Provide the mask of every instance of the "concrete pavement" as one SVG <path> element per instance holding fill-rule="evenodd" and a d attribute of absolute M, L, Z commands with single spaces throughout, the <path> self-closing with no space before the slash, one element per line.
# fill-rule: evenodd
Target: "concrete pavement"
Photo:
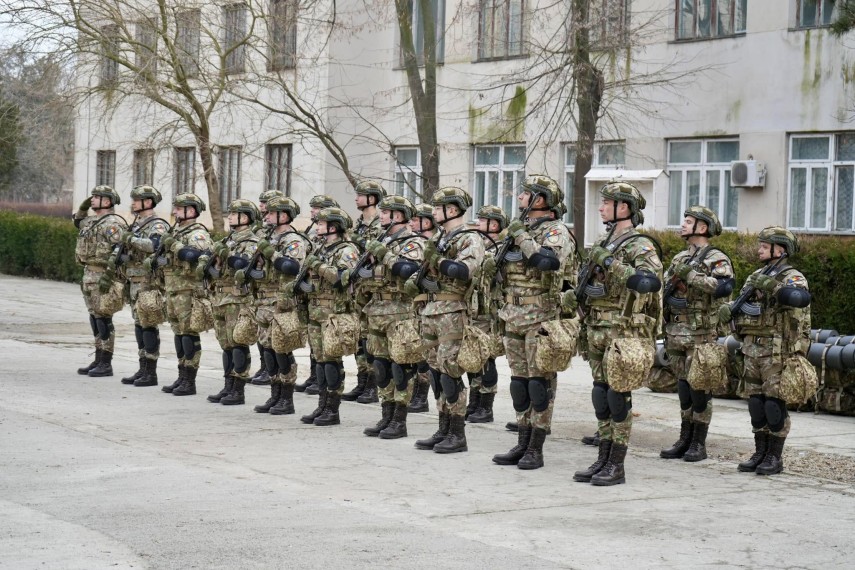
<path fill-rule="evenodd" d="M 855 418 L 795 413 L 785 474 L 768 478 L 736 472 L 734 461 L 748 455 L 753 445 L 745 403 L 717 400 L 708 444 L 713 458 L 698 464 L 658 459 L 658 450 L 675 440 L 679 420 L 675 396 L 639 390 L 634 397 L 634 433 L 627 464 L 627 484 L 605 489 L 572 482 L 572 472 L 593 462 L 596 451 L 578 440 L 594 430 L 588 366 L 578 358 L 560 380 L 553 431 L 545 446 L 546 468 L 530 472 L 492 465 L 491 456 L 512 447 L 516 438 L 502 427 L 514 416 L 507 391 L 509 372 L 502 359 L 495 423 L 466 427 L 470 452 L 446 456 L 413 449 L 413 442 L 436 430 L 435 413 L 410 415 L 408 439 L 385 441 L 362 436 L 362 428 L 379 420 L 379 406 L 342 403 L 342 425 L 328 428 L 304 426 L 298 416 L 314 408 L 315 398 L 296 394 L 297 415 L 277 417 L 253 413 L 252 406 L 267 399 L 267 387 L 248 387 L 246 406 L 223 407 L 204 400 L 221 386 L 219 351 L 212 334 L 204 334 L 198 396 L 178 398 L 153 389 L 122 386 L 118 378 L 135 370 L 137 357 L 129 310 L 115 317 L 118 336 L 113 378 L 82 378 L 74 370 L 90 361 L 91 334 L 79 289 L 74 285 L 0 276 L 0 568 L 291 568 L 295 567 L 498 568 L 665 568 L 702 567 L 850 568 L 855 546 Z M 161 384 L 174 379 L 171 331 L 162 327 Z M 297 360 L 304 378 L 309 352 L 300 351 Z M 348 387 L 354 382 L 355 364 L 348 359 Z"/>

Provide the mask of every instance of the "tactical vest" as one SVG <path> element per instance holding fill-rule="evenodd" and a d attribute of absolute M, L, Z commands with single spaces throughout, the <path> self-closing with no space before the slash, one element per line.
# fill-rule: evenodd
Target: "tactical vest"
<path fill-rule="evenodd" d="M 502 269 L 504 278 L 503 285 L 506 290 L 513 290 L 514 294 L 527 296 L 544 295 L 552 297 L 552 302 L 557 302 L 557 295 L 560 293 L 564 278 L 564 271 L 550 271 L 544 272 L 528 264 L 518 246 L 513 245 L 507 255 L 505 264 Z M 550 219 L 533 223 L 528 229 L 529 234 L 538 245 L 543 246 L 550 231 L 560 225 L 564 228 L 562 221 Z"/>
<path fill-rule="evenodd" d="M 803 321 L 807 318 L 809 330 L 809 307 L 803 309 L 785 308 L 780 305 L 775 297 L 765 294 L 760 295 L 756 294 L 749 301 L 749 311 L 755 313 L 759 308 L 759 315 L 750 315 L 743 311 L 737 312 L 734 317 L 738 333 L 742 335 L 751 335 L 761 337 L 781 337 L 785 343 L 790 345 L 804 336 Z M 773 277 L 780 282 L 784 282 L 795 271 L 792 267 L 784 265 Z"/>
<path fill-rule="evenodd" d="M 390 293 L 399 293 L 403 283 L 401 279 L 393 277 L 388 267 L 382 263 L 375 262 L 371 267 L 362 269 L 357 286 L 362 291 Z M 391 254 L 397 254 L 403 250 L 409 242 L 414 240 L 414 234 L 405 227 L 381 240 Z"/>
<path fill-rule="evenodd" d="M 167 262 L 161 270 L 165 278 L 170 280 L 181 278 L 195 278 L 194 273 L 196 264 L 186 261 L 182 261 L 178 259 L 177 254 L 170 250 L 163 252 Z M 170 235 L 177 241 L 186 246 L 190 243 L 190 238 L 195 231 L 204 231 L 207 235 L 207 228 L 199 223 L 193 223 L 185 227 L 173 229 Z"/>
<path fill-rule="evenodd" d="M 431 268 L 424 280 L 435 283 L 436 292 L 461 296 L 464 301 L 468 300 L 469 294 L 473 289 L 472 284 L 476 282 L 474 275 L 470 281 L 466 282 L 449 277 L 439 272 L 437 268 Z M 432 238 L 437 244 L 437 251 L 445 258 L 456 261 L 465 240 L 470 237 L 474 238 L 471 231 L 467 231 L 464 226 L 445 236 Z M 423 290 L 431 290 L 432 286 L 423 284 Z"/>
<path fill-rule="evenodd" d="M 337 288 L 332 284 L 321 278 L 319 274 L 315 271 L 309 271 L 308 280 L 311 286 L 311 292 L 307 293 L 310 299 L 317 299 L 334 301 L 338 301 L 349 298 L 349 293 L 343 288 Z M 341 258 L 348 246 L 355 247 L 353 243 L 349 241 L 339 241 L 320 249 L 316 254 L 324 263 L 337 269 Z"/>
<path fill-rule="evenodd" d="M 105 267 L 116 243 L 103 233 L 105 224 L 111 222 L 123 228 L 127 227 L 125 220 L 115 213 L 109 213 L 97 218 L 88 223 L 82 223 L 75 249 L 75 254 L 79 263 L 89 266 Z"/>
<path fill-rule="evenodd" d="M 274 269 L 271 261 L 265 259 L 263 277 L 256 279 L 257 289 L 260 297 L 270 297 L 275 295 L 279 292 L 284 289 L 286 285 L 294 281 L 296 276 L 292 275 L 286 275 Z M 279 234 L 273 234 L 269 240 L 272 246 L 281 254 L 290 257 L 288 251 L 282 249 L 297 241 L 301 242 L 303 247 L 304 255 L 311 251 L 311 245 L 309 240 L 306 236 L 295 230 L 289 230 Z M 300 258 L 296 261 L 302 261 Z"/>
<path fill-rule="evenodd" d="M 128 247 L 125 250 L 126 260 L 122 260 L 124 264 L 124 273 L 128 278 L 145 277 L 151 273 L 143 268 L 143 261 L 148 257 L 149 253 L 136 248 Z M 162 230 L 169 228 L 169 222 L 155 216 L 152 216 L 140 223 L 136 223 L 129 229 L 136 237 L 150 240 L 152 236 L 165 234 Z"/>
<path fill-rule="evenodd" d="M 716 328 L 718 324 L 718 308 L 721 301 L 714 299 L 712 295 L 698 288 L 687 285 L 685 293 L 681 293 L 675 290 L 671 297 L 677 299 L 677 304 L 669 303 L 669 299 L 665 299 L 665 306 L 668 323 L 677 322 L 684 323 L 693 330 L 711 330 Z M 708 245 L 691 264 L 693 270 L 707 277 L 712 276 L 712 268 L 703 263 L 704 259 L 713 251 L 721 251 Z M 677 255 L 672 261 L 672 266 L 678 263 L 687 263 L 691 257 L 687 250 Z M 684 299 L 686 306 L 681 306 Z"/>

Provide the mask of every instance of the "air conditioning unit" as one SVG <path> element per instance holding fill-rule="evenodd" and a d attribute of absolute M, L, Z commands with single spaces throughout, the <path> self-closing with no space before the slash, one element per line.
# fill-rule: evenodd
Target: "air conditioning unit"
<path fill-rule="evenodd" d="M 752 160 L 746 160 L 744 161 L 735 161 L 731 162 L 731 185 L 735 187 L 765 187 L 766 169 L 762 163 Z"/>

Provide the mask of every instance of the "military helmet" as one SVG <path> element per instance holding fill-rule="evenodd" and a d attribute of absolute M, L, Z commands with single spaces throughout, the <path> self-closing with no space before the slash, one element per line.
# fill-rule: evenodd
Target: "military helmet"
<path fill-rule="evenodd" d="M 779 226 L 771 226 L 761 230 L 758 236 L 759 241 L 779 245 L 785 248 L 788 256 L 791 256 L 798 252 L 800 248 L 798 239 L 795 234 L 783 227 Z"/>
<path fill-rule="evenodd" d="M 292 199 L 281 194 L 270 198 L 266 205 L 268 212 L 286 212 L 292 221 L 300 214 L 300 206 Z"/>
<path fill-rule="evenodd" d="M 230 213 L 241 213 L 246 214 L 249 218 L 250 224 L 260 220 L 261 216 L 259 209 L 252 201 L 245 199 L 236 199 L 229 204 L 228 211 Z"/>
<path fill-rule="evenodd" d="M 612 180 L 606 183 L 600 190 L 601 195 L 605 198 L 613 200 L 616 202 L 626 202 L 629 206 L 631 215 L 630 218 L 634 227 L 644 222 L 644 217 L 642 211 L 646 206 L 646 200 L 635 186 L 626 182 Z"/>
<path fill-rule="evenodd" d="M 398 211 L 403 213 L 405 222 L 412 218 L 415 212 L 415 208 L 411 202 L 406 197 L 394 195 L 392 196 L 388 196 L 382 199 L 378 206 L 379 209 L 384 210 Z"/>
<path fill-rule="evenodd" d="M 506 214 L 500 207 L 492 205 L 483 205 L 478 211 L 476 217 L 485 219 L 498 221 L 500 225 L 500 229 L 505 229 L 509 224 L 509 220 Z"/>
<path fill-rule="evenodd" d="M 342 232 L 350 229 L 353 227 L 353 223 L 352 219 L 347 212 L 340 208 L 336 207 L 329 207 L 321 210 L 318 214 L 318 221 L 324 221 L 328 223 L 335 223 L 341 228 Z"/>
<path fill-rule="evenodd" d="M 187 207 L 191 206 L 196 208 L 197 213 L 200 213 L 206 210 L 206 206 L 203 200 L 198 196 L 192 193 L 183 193 L 175 196 L 173 200 L 173 206 Z"/>
<path fill-rule="evenodd" d="M 428 203 L 421 203 L 415 207 L 414 212 L 414 217 L 428 218 L 433 221 L 433 207 Z"/>
<path fill-rule="evenodd" d="M 700 205 L 694 205 L 686 209 L 683 216 L 689 216 L 706 223 L 708 227 L 707 237 L 714 237 L 720 235 L 722 232 L 722 227 L 718 217 L 715 212 L 708 208 Z"/>
<path fill-rule="evenodd" d="M 526 177 L 522 184 L 522 188 L 537 195 L 542 195 L 545 199 L 549 209 L 558 213 L 557 209 L 564 201 L 564 195 L 556 181 L 546 175 L 534 174 Z"/>
<path fill-rule="evenodd" d="M 91 196 L 107 197 L 111 199 L 112 206 L 120 205 L 120 197 L 118 193 L 111 187 L 107 185 L 98 185 L 93 188 L 91 192 Z"/>
<path fill-rule="evenodd" d="M 155 205 L 162 201 L 162 195 L 157 189 L 149 185 L 140 185 L 132 189 L 130 196 L 132 200 L 138 200 L 151 199 Z"/>
<path fill-rule="evenodd" d="M 339 203 L 333 198 L 327 195 L 323 194 L 319 194 L 311 198 L 310 203 L 310 207 L 319 208 L 340 207 Z"/>
<path fill-rule="evenodd" d="M 366 180 L 358 183 L 356 186 L 355 190 L 357 194 L 369 196 L 375 196 L 378 202 L 388 195 L 386 191 L 378 182 L 371 180 Z"/>
<path fill-rule="evenodd" d="M 443 187 L 434 193 L 431 200 L 433 206 L 440 206 L 452 204 L 457 206 L 462 211 L 467 210 L 472 204 L 472 198 L 467 192 L 460 188 L 456 187 Z"/>
<path fill-rule="evenodd" d="M 258 202 L 265 204 L 269 202 L 272 198 L 276 197 L 285 196 L 281 191 L 274 189 L 270 189 L 263 192 L 259 195 Z"/>

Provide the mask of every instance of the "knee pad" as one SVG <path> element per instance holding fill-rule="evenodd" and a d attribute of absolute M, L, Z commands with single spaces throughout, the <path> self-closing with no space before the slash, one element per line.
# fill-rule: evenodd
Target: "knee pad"
<path fill-rule="evenodd" d="M 326 362 L 324 365 L 324 373 L 326 385 L 328 390 L 333 391 L 337 390 L 341 385 L 343 383 L 345 374 L 344 373 L 343 365 L 338 362 Z"/>
<path fill-rule="evenodd" d="M 292 355 L 288 353 L 274 353 L 274 356 L 279 373 L 285 374 L 289 373 L 292 367 Z"/>
<path fill-rule="evenodd" d="M 96 321 L 98 332 L 98 336 L 104 341 L 109 340 L 112 333 L 114 329 L 111 317 L 105 317 L 101 318 L 97 318 Z"/>
<path fill-rule="evenodd" d="M 429 369 L 430 374 L 429 374 L 431 386 L 435 399 L 439 399 L 439 398 L 442 393 L 442 386 L 440 380 L 441 375 L 438 370 L 430 368 Z"/>
<path fill-rule="evenodd" d="M 176 354 L 178 359 L 184 359 L 184 353 L 182 339 L 182 335 L 174 335 L 174 343 Z"/>
<path fill-rule="evenodd" d="M 701 390 L 691 390 L 692 408 L 695 413 L 701 413 L 705 411 L 709 402 L 712 397 L 712 393 Z"/>
<path fill-rule="evenodd" d="M 143 347 L 147 353 L 154 353 L 158 352 L 160 347 L 159 330 L 154 327 L 141 329 L 142 335 Z"/>
<path fill-rule="evenodd" d="M 368 357 L 367 352 L 367 339 L 359 339 L 358 341 L 357 350 L 354 356 L 364 356 Z"/>
<path fill-rule="evenodd" d="M 482 380 L 482 385 L 486 387 L 492 387 L 497 385 L 498 381 L 498 375 L 495 360 L 496 359 L 490 358 L 487 362 L 484 369 Z"/>
<path fill-rule="evenodd" d="M 325 390 L 326 386 L 326 381 L 325 362 L 316 362 L 315 367 L 315 374 L 318 386 L 320 390 Z"/>
<path fill-rule="evenodd" d="M 392 380 L 391 363 L 388 359 L 382 358 L 374 358 L 372 365 L 375 372 L 375 380 L 378 387 L 382 388 L 386 388 Z"/>
<path fill-rule="evenodd" d="M 98 337 L 99 335 L 98 327 L 96 318 L 92 315 L 90 313 L 89 317 L 89 321 L 93 336 Z"/>
<path fill-rule="evenodd" d="M 414 374 L 415 370 L 413 366 L 409 365 L 403 365 L 393 362 L 391 366 L 392 375 L 394 379 L 396 391 L 404 391 L 407 389 L 408 385 Z"/>
<path fill-rule="evenodd" d="M 467 377 L 469 381 L 469 386 L 471 387 L 476 381 L 481 383 L 482 379 L 482 373 L 478 372 L 479 373 L 473 373 L 467 372 Z"/>
<path fill-rule="evenodd" d="M 779 432 L 784 428 L 786 420 L 788 416 L 788 412 L 784 401 L 776 398 L 767 398 L 764 405 L 765 411 L 765 415 L 769 428 L 770 432 Z"/>
<path fill-rule="evenodd" d="M 268 373 L 272 376 L 279 372 L 278 361 L 276 355 L 273 350 L 269 349 L 263 349 L 263 355 L 265 367 Z"/>
<path fill-rule="evenodd" d="M 533 409 L 537 412 L 544 412 L 548 407 L 551 396 L 551 392 L 548 381 L 542 377 L 529 378 L 528 387 L 528 391 Z"/>
<path fill-rule="evenodd" d="M 143 329 L 141 325 L 135 324 L 134 328 L 135 336 L 137 344 L 137 348 L 141 350 L 145 348 L 143 333 Z"/>
<path fill-rule="evenodd" d="M 761 395 L 750 395 L 748 402 L 748 406 L 752 427 L 755 429 L 761 429 L 767 425 L 767 421 L 765 407 L 765 397 Z"/>
<path fill-rule="evenodd" d="M 462 381 L 460 379 L 451 377 L 446 374 L 441 374 L 440 379 L 440 383 L 442 387 L 442 391 L 445 395 L 448 403 L 452 404 L 456 403 L 459 397 L 460 393 L 459 385 Z"/>
<path fill-rule="evenodd" d="M 193 359 L 197 351 L 201 349 L 201 342 L 199 336 L 191 335 L 182 335 L 182 345 L 186 360 Z M 236 362 L 233 358 L 232 363 Z"/>
<path fill-rule="evenodd" d="M 611 417 L 607 395 L 609 390 L 608 385 L 600 382 L 595 382 L 592 391 L 592 401 L 595 413 L 598 420 L 606 420 Z"/>
<path fill-rule="evenodd" d="M 422 373 L 422 374 L 426 373 L 430 370 L 429 365 L 425 362 L 421 362 L 417 364 L 417 369 L 418 373 Z"/>
<path fill-rule="evenodd" d="M 238 346 L 235 346 L 232 350 L 232 355 L 234 370 L 234 372 L 240 374 L 247 371 L 251 364 L 251 357 L 249 347 L 245 345 Z"/>
<path fill-rule="evenodd" d="M 610 412 L 613 421 L 618 422 L 622 422 L 626 420 L 630 412 L 632 405 L 631 396 L 631 392 L 617 392 L 610 388 L 607 393 L 607 399 Z"/>
<path fill-rule="evenodd" d="M 680 379 L 677 383 L 677 392 L 679 397 L 680 407 L 683 410 L 687 410 L 693 406 L 693 394 L 690 386 L 686 380 Z"/>
<path fill-rule="evenodd" d="M 232 358 L 232 354 L 230 350 L 223 350 L 222 355 L 223 371 L 224 369 L 225 374 L 229 374 L 233 371 L 234 367 L 233 359 Z"/>
<path fill-rule="evenodd" d="M 529 381 L 526 377 L 512 376 L 510 384 L 510 390 L 513 406 L 516 411 L 521 413 L 526 411 L 531 404 L 528 385 Z"/>

